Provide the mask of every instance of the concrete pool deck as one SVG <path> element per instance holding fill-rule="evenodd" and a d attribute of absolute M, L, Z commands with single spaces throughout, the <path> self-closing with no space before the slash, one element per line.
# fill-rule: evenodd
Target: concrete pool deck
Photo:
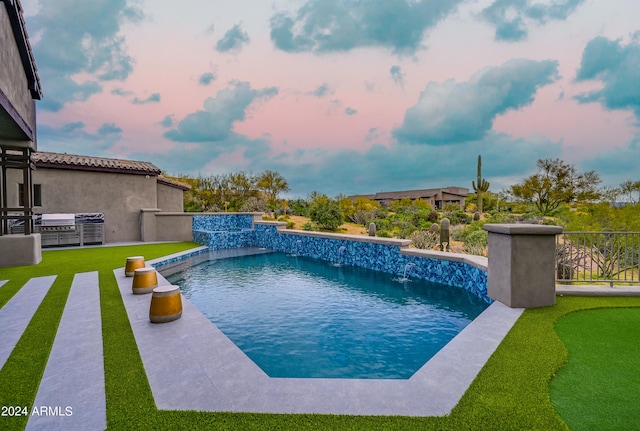
<path fill-rule="evenodd" d="M 162 324 L 152 324 L 148 318 L 151 295 L 134 295 L 131 291 L 131 278 L 126 278 L 122 267 L 114 271 L 157 407 L 166 410 L 187 410 L 266 413 L 307 413 L 365 415 L 439 416 L 450 413 L 481 369 L 524 310 L 510 308 L 497 302 L 489 307 L 408 380 L 361 379 L 328 379 L 270 378 L 192 304 L 183 297 L 183 314 L 179 320 Z M 169 284 L 160 274 L 160 284 Z"/>

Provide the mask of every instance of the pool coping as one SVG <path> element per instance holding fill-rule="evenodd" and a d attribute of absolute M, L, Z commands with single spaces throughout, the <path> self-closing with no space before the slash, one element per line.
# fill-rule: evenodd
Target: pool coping
<path fill-rule="evenodd" d="M 510 308 L 496 301 L 492 304 L 411 377 L 405 380 L 312 378 L 270 378 L 192 304 L 182 296 L 183 312 L 181 319 L 163 324 L 152 324 L 148 318 L 151 295 L 132 295 L 131 290 L 131 279 L 124 276 L 124 268 L 114 271 L 157 407 L 166 410 L 190 410 L 228 412 L 280 413 L 303 413 L 367 415 L 438 416 L 449 414 L 461 398 L 486 362 L 524 310 Z M 170 284 L 159 273 L 160 284 Z"/>

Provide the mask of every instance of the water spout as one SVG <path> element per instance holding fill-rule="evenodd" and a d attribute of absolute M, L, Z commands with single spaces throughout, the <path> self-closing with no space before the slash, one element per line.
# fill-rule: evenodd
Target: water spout
<path fill-rule="evenodd" d="M 342 266 L 343 262 L 344 253 L 346 252 L 346 248 L 345 246 L 341 246 L 338 250 L 337 257 L 337 261 L 331 264 L 334 266 L 338 267 Z"/>
<path fill-rule="evenodd" d="M 413 263 L 407 263 L 404 268 L 403 278 L 397 278 L 393 279 L 394 281 L 403 282 L 403 283 L 406 282 L 412 281 L 406 276 L 408 275 L 411 268 L 415 267 L 415 264 Z"/>
<path fill-rule="evenodd" d="M 294 252 L 288 255 L 288 256 L 292 257 L 296 257 L 300 256 L 300 247 L 302 242 L 301 240 L 297 240 L 295 244 Z"/>

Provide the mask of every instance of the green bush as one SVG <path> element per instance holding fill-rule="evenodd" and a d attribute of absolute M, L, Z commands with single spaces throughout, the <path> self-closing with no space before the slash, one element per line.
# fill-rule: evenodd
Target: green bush
<path fill-rule="evenodd" d="M 314 230 L 314 226 L 311 222 L 307 222 L 302 225 L 302 229 L 306 231 L 312 231 Z"/>
<path fill-rule="evenodd" d="M 323 195 L 312 202 L 309 212 L 310 218 L 318 227 L 330 230 L 336 230 L 343 222 L 343 217 L 338 202 Z"/>
<path fill-rule="evenodd" d="M 484 233 L 483 227 L 486 222 L 481 220 L 480 221 L 476 221 L 468 225 L 465 225 L 461 227 L 457 227 L 456 229 L 452 230 L 452 236 L 454 240 L 458 241 L 467 242 L 467 237 L 471 234 L 478 231 L 483 231 Z"/>
<path fill-rule="evenodd" d="M 450 220 L 451 225 L 462 224 L 468 224 L 472 221 L 472 217 L 468 214 L 463 211 L 459 210 L 457 211 L 449 212 L 445 212 L 445 217 Z"/>
<path fill-rule="evenodd" d="M 476 230 L 471 232 L 466 236 L 465 241 L 465 245 L 474 246 L 486 247 L 488 244 L 488 232 L 484 230 Z"/>

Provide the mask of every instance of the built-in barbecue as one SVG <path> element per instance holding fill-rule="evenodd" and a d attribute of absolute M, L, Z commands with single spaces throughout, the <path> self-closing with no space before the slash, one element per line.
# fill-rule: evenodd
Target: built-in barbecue
<path fill-rule="evenodd" d="M 76 218 L 75 214 L 59 213 L 54 213 L 52 214 L 42 214 L 41 219 L 40 228 L 40 232 L 53 232 L 76 231 Z"/>

